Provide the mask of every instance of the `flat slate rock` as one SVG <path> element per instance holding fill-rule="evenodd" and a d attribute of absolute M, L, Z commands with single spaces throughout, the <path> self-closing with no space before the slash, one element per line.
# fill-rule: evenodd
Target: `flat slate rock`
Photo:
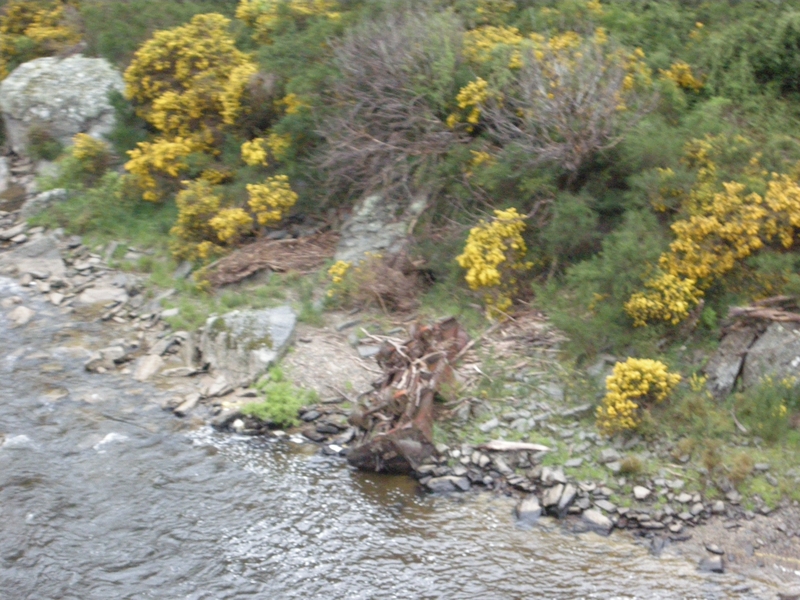
<path fill-rule="evenodd" d="M 296 314 L 289 305 L 270 309 L 233 311 L 221 316 L 213 316 L 208 319 L 201 334 L 199 348 L 205 363 L 215 370 L 222 371 L 233 385 L 245 387 L 257 379 L 279 360 L 288 347 L 294 332 L 296 323 Z"/>

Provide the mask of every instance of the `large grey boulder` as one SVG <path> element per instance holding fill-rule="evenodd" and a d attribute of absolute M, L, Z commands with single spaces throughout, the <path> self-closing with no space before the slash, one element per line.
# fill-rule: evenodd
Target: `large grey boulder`
<path fill-rule="evenodd" d="M 376 194 L 365 197 L 357 204 L 352 213 L 341 229 L 341 237 L 335 253 L 335 259 L 355 263 L 361 262 L 367 254 L 395 255 L 402 251 L 417 219 L 427 205 L 426 198 L 420 198 L 410 203 L 408 207 L 403 208 L 399 203 L 387 200 L 383 195 Z"/>
<path fill-rule="evenodd" d="M 266 372 L 282 356 L 291 340 L 296 323 L 296 315 L 289 305 L 271 309 L 234 311 L 221 316 L 213 316 L 208 319 L 200 337 L 199 349 L 204 363 L 209 365 L 212 369 L 225 375 L 227 380 L 234 385 L 248 385 Z"/>
<path fill-rule="evenodd" d="M 14 152 L 25 155 L 28 144 L 30 128 L 34 126 L 39 127 L 63 144 L 69 144 L 72 137 L 78 133 L 86 133 L 95 137 L 100 137 L 110 132 L 114 125 L 114 110 L 109 100 L 111 90 L 124 91 L 124 83 L 121 75 L 105 59 L 87 58 L 78 55 L 65 58 L 51 57 L 41 58 L 19 65 L 0 85 L 0 105 L 8 139 Z"/>
<path fill-rule="evenodd" d="M 755 385 L 765 377 L 770 376 L 777 380 L 794 377 L 800 381 L 800 327 L 796 324 L 773 322 L 750 348 L 747 353 L 742 371 L 742 382 L 744 387 L 749 387 Z"/>

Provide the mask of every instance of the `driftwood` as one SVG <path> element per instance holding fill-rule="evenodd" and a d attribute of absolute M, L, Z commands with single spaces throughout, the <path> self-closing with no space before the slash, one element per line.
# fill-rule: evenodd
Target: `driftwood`
<path fill-rule="evenodd" d="M 775 296 L 758 301 L 753 303 L 749 306 L 741 307 L 732 307 L 729 309 L 728 318 L 732 320 L 762 320 L 774 322 L 800 322 L 800 312 L 798 312 L 798 306 L 797 299 L 789 296 Z"/>
<path fill-rule="evenodd" d="M 452 365 L 469 342 L 468 335 L 455 319 L 449 318 L 430 326 L 415 325 L 411 328 L 409 339 L 403 343 L 386 337 L 376 360 L 385 373 L 374 385 L 375 390 L 350 416 L 350 423 L 361 430 L 361 434 L 348 456 L 348 462 L 362 470 L 393 473 L 411 473 L 427 458 L 434 454 L 433 437 L 433 408 L 435 395 L 442 385 L 452 380 Z"/>
<path fill-rule="evenodd" d="M 547 452 L 551 450 L 551 448 L 540 444 L 523 442 L 514 442 L 502 440 L 493 440 L 489 442 L 481 445 L 478 448 L 489 451 L 497 451 L 501 452 L 510 451 L 522 451 L 543 452 Z"/>

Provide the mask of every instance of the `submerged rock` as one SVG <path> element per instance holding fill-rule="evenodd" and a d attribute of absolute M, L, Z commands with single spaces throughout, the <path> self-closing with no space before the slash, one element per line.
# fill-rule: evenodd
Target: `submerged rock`
<path fill-rule="evenodd" d="M 234 311 L 221 316 L 213 316 L 207 320 L 201 336 L 199 348 L 204 362 L 213 369 L 224 372 L 233 386 L 246 386 L 265 373 L 282 356 L 291 340 L 296 325 L 296 315 L 289 305 L 271 309 Z"/>
<path fill-rule="evenodd" d="M 536 522 L 542 514 L 542 508 L 537 497 L 535 495 L 531 495 L 521 501 L 516 508 L 517 517 L 522 521 L 530 523 Z"/>

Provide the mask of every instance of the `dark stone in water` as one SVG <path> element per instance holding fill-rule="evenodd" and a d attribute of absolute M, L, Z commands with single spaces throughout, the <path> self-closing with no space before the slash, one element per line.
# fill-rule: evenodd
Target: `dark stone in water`
<path fill-rule="evenodd" d="M 700 561 L 699 566 L 699 570 L 709 572 L 724 573 L 724 565 L 723 560 L 721 556 L 712 556 L 714 557 L 705 558 Z"/>

